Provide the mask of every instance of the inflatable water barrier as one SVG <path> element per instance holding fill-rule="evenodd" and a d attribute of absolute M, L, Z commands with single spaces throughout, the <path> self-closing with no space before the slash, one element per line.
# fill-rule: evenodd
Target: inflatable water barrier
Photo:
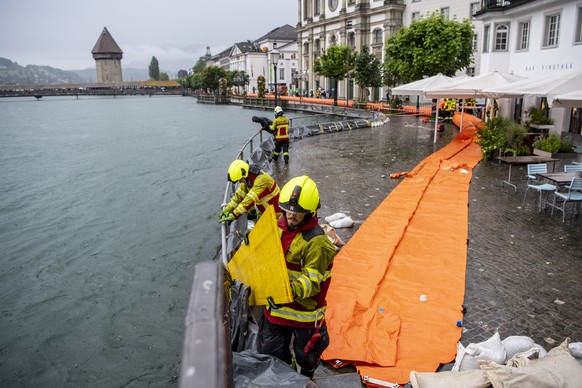
<path fill-rule="evenodd" d="M 475 142 L 476 127 L 467 120 L 467 125 L 449 145 L 426 158 L 412 172 L 398 175 L 405 178 L 366 220 L 335 258 L 331 285 L 328 294 L 328 311 L 326 316 L 331 341 L 322 358 L 332 365 L 341 366 L 350 363 L 355 365 L 364 382 L 371 386 L 387 386 L 394 383 L 403 384 L 409 382 L 410 371 L 433 372 L 441 365 L 453 361 L 462 332 L 463 308 L 468 230 L 468 192 L 473 168 L 481 159 L 481 149 Z"/>

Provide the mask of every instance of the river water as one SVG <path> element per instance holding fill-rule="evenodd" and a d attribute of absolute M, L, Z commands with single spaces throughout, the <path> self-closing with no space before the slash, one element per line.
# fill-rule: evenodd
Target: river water
<path fill-rule="evenodd" d="M 214 258 L 219 248 L 218 211 L 225 191 L 226 169 L 245 141 L 256 133 L 257 125 L 250 120 L 253 115 L 271 116 L 271 112 L 246 110 L 236 106 L 203 105 L 188 97 L 48 98 L 37 101 L 30 98 L 0 100 L 0 387 L 177 387 L 186 312 L 196 263 Z M 343 210 L 353 216 L 358 226 L 398 182 L 386 179 L 389 172 L 408 171 L 442 144 L 449 142 L 452 132 L 439 137 L 439 146 L 433 146 L 431 125 L 413 118 L 394 117 L 389 125 L 316 137 L 292 143 L 290 165 L 275 164 L 273 170 L 280 186 L 294 176 L 308 174 L 316 180 L 323 196 L 321 217 Z M 354 233 L 351 229 L 341 234 L 346 240 Z"/>
<path fill-rule="evenodd" d="M 217 215 L 224 191 L 227 166 L 245 141 L 257 131 L 250 118 L 258 112 L 234 107 L 197 104 L 195 99 L 184 97 L 83 98 L 0 99 L 0 387 L 77 387 L 176 386 L 188 299 L 196 263 L 213 258 L 219 245 Z"/>

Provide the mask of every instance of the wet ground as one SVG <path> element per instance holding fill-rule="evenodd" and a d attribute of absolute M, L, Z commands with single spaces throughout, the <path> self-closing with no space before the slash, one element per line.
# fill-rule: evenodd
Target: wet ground
<path fill-rule="evenodd" d="M 526 185 L 524 166 L 513 167 L 513 180 L 517 181 L 518 193 L 508 186 L 502 187 L 501 182 L 507 178 L 508 165 L 494 161 L 481 161 L 474 170 L 469 193 L 469 239 L 467 261 L 464 328 L 461 343 L 465 345 L 484 341 L 498 331 L 502 339 L 514 335 L 528 336 L 548 351 L 569 336 L 574 343 L 582 340 L 582 215 L 567 218 L 563 224 L 561 214 L 552 214 L 548 209 L 538 212 L 535 194 L 530 193 L 524 208 L 521 207 Z M 322 204 L 320 219 L 340 211 L 350 215 L 356 222 L 353 228 L 336 230 L 343 240 L 348 241 L 368 215 L 377 207 L 400 181 L 388 178 L 391 173 L 412 170 L 424 157 L 447 144 L 458 131 L 448 123 L 444 133 L 439 133 L 437 145 L 433 145 L 431 124 L 424 124 L 415 117 L 392 117 L 390 122 L 384 126 L 317 136 L 292 142 L 290 163 L 287 168 L 280 162 L 274 168 L 274 174 L 281 186 L 292 177 L 307 174 L 318 183 Z M 315 373 L 320 385 L 337 387 L 359 386 L 359 378 L 343 385 L 335 379 L 338 372 L 323 364 Z M 345 367 L 342 373 L 356 372 L 354 367 Z M 562 162 L 556 162 L 555 171 L 562 171 Z"/>

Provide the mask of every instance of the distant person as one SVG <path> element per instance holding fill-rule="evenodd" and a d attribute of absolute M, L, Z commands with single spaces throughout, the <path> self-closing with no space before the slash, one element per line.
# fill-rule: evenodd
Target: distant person
<path fill-rule="evenodd" d="M 331 272 L 336 249 L 328 238 L 319 224 L 317 214 L 320 204 L 320 199 L 316 183 L 307 176 L 300 176 L 292 179 L 282 188 L 279 201 L 283 214 L 277 222 L 281 232 L 281 241 L 292 290 L 293 302 L 277 306 L 272 299 L 268 298 L 269 302 L 264 311 L 265 316 L 258 333 L 258 351 L 263 354 L 269 354 L 277 357 L 293 367 L 297 364 L 302 375 L 312 378 L 316 369 L 320 363 L 320 356 L 330 343 L 324 316 L 326 307 L 326 296 L 331 278 Z"/>
<path fill-rule="evenodd" d="M 279 204 L 279 196 L 280 190 L 277 184 L 273 178 L 262 170 L 257 165 L 249 164 L 242 160 L 235 160 L 230 165 L 228 169 L 227 179 L 234 183 L 240 183 L 239 187 L 230 201 L 219 215 L 219 223 L 233 221 L 249 211 L 250 218 L 259 217 L 266 210 L 269 205 L 273 205 L 277 216 L 282 214 Z"/>
<path fill-rule="evenodd" d="M 279 106 L 274 108 L 275 119 L 270 126 L 262 128 L 273 134 L 275 141 L 275 148 L 273 152 L 273 160 L 277 161 L 282 150 L 283 154 L 284 164 L 289 164 L 289 119 L 284 116 L 283 109 Z"/>

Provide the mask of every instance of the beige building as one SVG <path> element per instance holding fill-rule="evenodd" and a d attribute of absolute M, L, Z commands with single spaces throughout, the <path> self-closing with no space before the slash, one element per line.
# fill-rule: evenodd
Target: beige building
<path fill-rule="evenodd" d="M 122 51 L 106 28 L 105 26 L 92 51 L 93 58 L 95 59 L 96 65 L 96 83 L 118 83 L 123 81 L 122 76 L 121 60 L 123 56 L 123 52 Z"/>

